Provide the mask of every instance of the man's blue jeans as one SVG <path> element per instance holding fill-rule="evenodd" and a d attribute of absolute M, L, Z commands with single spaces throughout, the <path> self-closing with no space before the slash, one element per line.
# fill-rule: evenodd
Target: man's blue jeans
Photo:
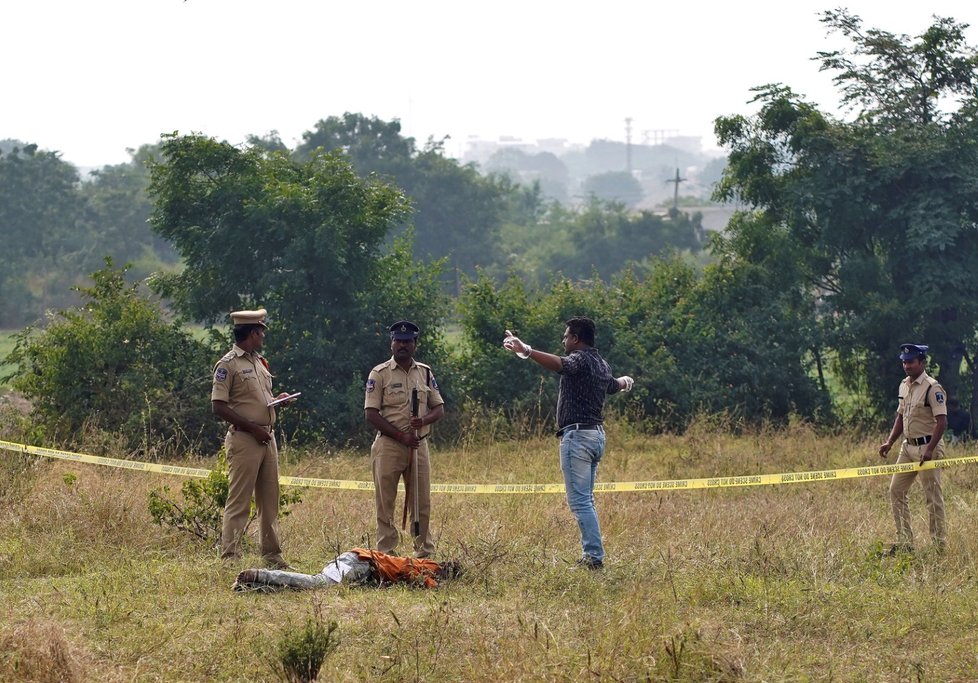
<path fill-rule="evenodd" d="M 584 558 L 603 562 L 604 554 L 599 523 L 594 505 L 593 490 L 598 465 L 604 453 L 606 436 L 602 427 L 592 430 L 575 430 L 566 432 L 560 439 L 560 462 L 564 480 L 568 505 L 577 520 L 580 529 Z"/>

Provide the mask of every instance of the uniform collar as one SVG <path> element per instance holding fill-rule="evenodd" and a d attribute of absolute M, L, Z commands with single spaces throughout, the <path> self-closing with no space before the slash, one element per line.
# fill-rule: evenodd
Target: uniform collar
<path fill-rule="evenodd" d="M 929 377 L 925 369 L 915 380 L 910 378 L 908 375 L 904 380 L 909 384 L 920 384 L 926 381 Z"/>
<path fill-rule="evenodd" d="M 249 352 L 243 349 L 236 344 L 233 344 L 232 350 L 236 357 L 240 357 L 245 356 L 252 358 L 261 358 L 261 355 L 255 351 Z"/>
<path fill-rule="evenodd" d="M 396 369 L 400 369 L 400 367 L 397 363 L 394 357 L 392 356 L 387 363 L 389 369 L 393 370 Z M 419 366 L 416 359 L 412 358 L 411 366 L 408 370 L 408 372 Z"/>

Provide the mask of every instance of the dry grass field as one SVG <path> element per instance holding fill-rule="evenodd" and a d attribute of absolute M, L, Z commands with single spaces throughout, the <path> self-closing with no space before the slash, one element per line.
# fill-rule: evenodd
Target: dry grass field
<path fill-rule="evenodd" d="M 808 484 L 700 491 L 599 494 L 598 505 L 609 557 L 604 572 L 574 570 L 579 549 L 577 528 L 560 495 L 435 495 L 433 508 L 441 558 L 458 558 L 468 571 L 437 590 L 348 587 L 270 594 L 231 592 L 235 572 L 258 561 L 252 554 L 242 565 L 227 566 L 191 538 L 154 526 L 147 511 L 147 493 L 165 483 L 178 490 L 180 479 L 32 458 L 0 450 L 0 680 L 79 681 L 179 681 L 276 680 L 268 661 L 272 644 L 316 614 L 338 623 L 339 645 L 323 666 L 321 681 L 970 681 L 978 679 L 978 470 L 967 465 L 944 472 L 950 536 L 947 553 L 930 551 L 923 498 L 917 485 L 912 494 L 918 552 L 911 556 L 878 559 L 876 552 L 892 538 L 885 477 Z M 600 481 L 627 481 L 822 469 L 876 463 L 876 435 L 820 435 L 802 425 L 735 436 L 703 423 L 681 436 L 641 437 L 612 424 Z M 299 569 L 315 573 L 338 552 L 370 542 L 374 506 L 370 492 L 305 490 L 303 502 L 282 522 L 286 556 Z M 441 483 L 541 483 L 559 481 L 555 439 L 466 444 L 433 452 L 434 480 Z M 283 474 L 367 480 L 370 467 L 365 453 L 326 454 L 284 452 Z M 975 455 L 975 447 L 958 447 L 948 455 Z"/>

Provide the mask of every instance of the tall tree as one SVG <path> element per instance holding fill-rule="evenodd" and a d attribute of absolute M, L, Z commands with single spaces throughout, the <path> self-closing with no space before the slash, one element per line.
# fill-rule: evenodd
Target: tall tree
<path fill-rule="evenodd" d="M 772 261 L 793 264 L 794 284 L 819 308 L 827 342 L 840 354 L 842 378 L 848 388 L 867 392 L 880 414 L 893 408 L 893 388 L 901 375 L 894 351 L 900 342 L 914 341 L 931 344 L 945 388 L 951 393 L 978 385 L 978 280 L 973 277 L 978 268 L 978 55 L 964 40 L 965 25 L 941 17 L 914 39 L 877 29 L 864 30 L 859 17 L 839 9 L 823 13 L 822 23 L 850 41 L 848 49 L 818 53 L 821 68 L 832 72 L 843 102 L 856 114 L 851 120 L 836 120 L 779 83 L 755 88 L 761 107 L 757 115 L 721 117 L 715 125 L 719 140 L 731 150 L 728 168 L 716 193 L 719 199 L 744 201 L 752 209 L 735 221 L 725 247 L 730 254 L 754 263 Z M 971 376 L 962 384 L 960 373 L 962 356 Z M 782 256 L 773 256 L 764 249 L 778 249 Z M 764 234 L 784 235 L 773 240 Z"/>
<path fill-rule="evenodd" d="M 158 145 L 145 145 L 136 150 L 130 150 L 131 161 L 127 163 L 107 166 L 92 172 L 91 180 L 81 185 L 81 193 L 87 205 L 85 230 L 92 236 L 92 249 L 100 256 L 108 255 L 117 263 L 131 263 L 129 278 L 143 279 L 162 267 L 175 267 L 177 258 L 171 245 L 152 232 L 149 221 L 153 206 L 147 192 L 150 179 L 149 165 L 159 153 Z"/>
<path fill-rule="evenodd" d="M 620 202 L 628 206 L 635 206 L 643 197 L 643 191 L 640 183 L 631 173 L 624 171 L 600 173 L 587 178 L 584 183 L 583 190 L 586 195 L 602 200 Z"/>
<path fill-rule="evenodd" d="M 445 155 L 442 142 L 431 140 L 419 150 L 413 138 L 402 136 L 399 120 L 387 122 L 360 114 L 345 113 L 342 117 L 330 117 L 317 123 L 314 130 L 303 134 L 303 142 L 295 151 L 296 159 L 304 160 L 317 149 L 344 154 L 362 176 L 376 174 L 400 187 L 411 200 L 412 210 L 409 219 L 401 221 L 401 228 L 413 223 L 415 237 L 414 252 L 420 258 L 446 258 L 451 272 L 472 274 L 477 266 L 495 263 L 499 259 L 498 233 L 510 198 L 504 193 L 514 188 L 479 175 L 473 165 L 462 165 Z"/>
<path fill-rule="evenodd" d="M 35 319 L 48 306 L 55 307 L 77 299 L 68 289 L 80 281 L 93 261 L 90 241 L 79 227 L 79 222 L 84 213 L 84 203 L 78 191 L 79 176 L 76 168 L 62 160 L 58 153 L 38 149 L 36 143 L 22 146 L 13 145 L 6 153 L 0 153 L 0 234 L 3 240 L 3 257 L 0 261 L 0 298 L 5 303 L 0 309 L 0 327 L 16 327 Z"/>
<path fill-rule="evenodd" d="M 153 166 L 150 190 L 156 202 L 152 220 L 155 230 L 174 244 L 187 265 L 181 273 L 160 277 L 154 285 L 193 319 L 226 324 L 226 314 L 233 309 L 263 305 L 270 310 L 271 327 L 267 346 L 276 372 L 291 389 L 303 390 L 303 401 L 284 415 L 305 438 L 321 432 L 334 443 L 362 434 L 362 387 L 368 370 L 389 351 L 384 330 L 392 320 L 408 316 L 426 330 L 425 358 L 439 358 L 437 268 L 411 261 L 408 243 L 398 240 L 388 252 L 383 249 L 389 232 L 409 207 L 402 193 L 375 178 L 361 179 L 343 155 L 315 152 L 302 164 L 284 154 L 254 147 L 243 150 L 199 135 L 165 139 L 160 162 Z"/>

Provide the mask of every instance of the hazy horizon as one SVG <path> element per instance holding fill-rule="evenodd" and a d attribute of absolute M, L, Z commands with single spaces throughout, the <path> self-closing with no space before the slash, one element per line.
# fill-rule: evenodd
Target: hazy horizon
<path fill-rule="evenodd" d="M 274 4 L 252 0 L 90 0 L 37 0 L 6 5 L 0 12 L 6 31 L 0 46 L 8 95 L 0 119 L 0 137 L 36 143 L 81 168 L 128 162 L 126 149 L 157 142 L 162 132 L 198 132 L 237 143 L 275 129 L 290 148 L 321 118 L 351 112 L 402 122 L 402 132 L 420 143 L 449 136 L 445 152 L 460 158 L 471 135 L 490 141 L 509 135 L 528 141 L 558 137 L 580 145 L 599 138 L 625 142 L 625 118 L 632 118 L 633 143 L 641 144 L 645 130 L 669 130 L 701 139 L 705 150 L 715 147 L 711 124 L 717 116 L 752 112 L 750 87 L 782 81 L 832 114 L 838 99 L 829 77 L 811 60 L 819 51 L 848 45 L 841 36 L 827 36 L 817 14 L 839 4 L 807 0 L 719 5 L 694 0 L 678 6 L 653 6 L 613 0 L 598 7 L 585 2 L 459 3 L 433 0 L 417 8 L 382 0 L 368 9 L 303 0 L 282 0 Z M 939 0 L 931 6 L 864 0 L 846 3 L 870 27 L 916 36 L 928 28 L 934 14 L 969 23 L 978 10 L 962 0 Z M 978 41 L 973 27 L 966 32 L 971 44 Z"/>

